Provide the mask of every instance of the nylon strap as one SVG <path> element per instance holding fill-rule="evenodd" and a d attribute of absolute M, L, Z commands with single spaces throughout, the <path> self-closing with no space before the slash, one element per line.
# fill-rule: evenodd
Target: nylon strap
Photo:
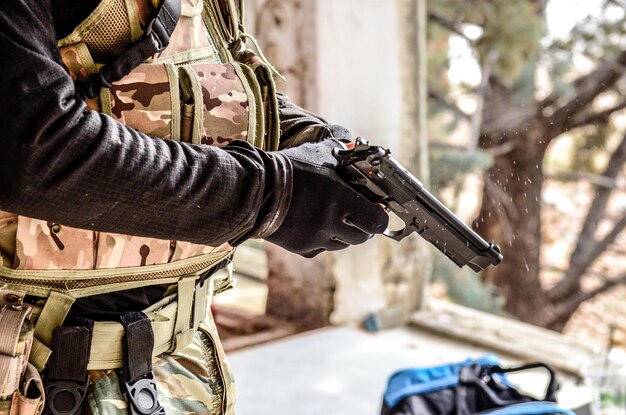
<path fill-rule="evenodd" d="M 157 9 L 155 17 L 148 23 L 144 35 L 128 49 L 115 59 L 105 65 L 96 73 L 91 75 L 85 80 L 76 80 L 75 85 L 78 94 L 82 97 L 94 98 L 98 96 L 101 88 L 110 88 L 113 83 L 121 79 L 147 59 L 165 49 L 168 45 L 181 13 L 181 0 L 163 0 Z"/>
<path fill-rule="evenodd" d="M 123 338 L 123 375 L 127 383 L 133 383 L 149 374 L 152 370 L 152 352 L 154 345 L 154 337 L 149 319 L 146 314 L 139 312 L 130 312 L 121 316 L 120 319 L 125 329 L 125 334 Z"/>
<path fill-rule="evenodd" d="M 212 295 L 214 286 L 214 278 L 209 279 L 201 282 L 196 288 L 194 295 L 193 317 L 192 326 L 194 334 L 197 331 L 200 324 L 205 319 L 208 306 L 209 306 L 209 299 Z"/>
<path fill-rule="evenodd" d="M 125 329 L 125 333 L 122 344 L 123 348 L 123 366 L 120 384 L 123 396 L 128 405 L 128 415 L 165 415 L 165 410 L 158 400 L 156 383 L 152 368 L 152 355 L 154 344 L 154 338 L 149 318 L 143 312 L 129 312 L 120 317 L 121 322 Z"/>
<path fill-rule="evenodd" d="M 34 365 L 37 370 L 42 371 L 47 363 L 51 353 L 52 334 L 54 329 L 62 325 L 75 299 L 67 294 L 51 291 L 49 296 L 42 310 L 35 326 L 33 345 L 29 359 L 30 363 Z"/>
<path fill-rule="evenodd" d="M 28 345 L 23 353 L 18 354 L 18 345 L 20 338 L 20 334 L 25 321 L 30 314 L 32 308 L 28 305 L 23 303 L 24 292 L 5 289 L 0 290 L 0 399 L 5 399 L 19 389 L 20 381 L 29 351 Z"/>
<path fill-rule="evenodd" d="M 52 344 L 51 348 L 53 352 L 49 361 L 47 373 L 48 380 L 66 380 L 80 383 L 86 381 L 87 373 L 87 366 L 90 350 L 93 321 L 87 320 L 85 326 L 67 327 L 59 327 L 54 330 Z M 71 358 L 71 364 L 67 363 Z"/>
<path fill-rule="evenodd" d="M 193 310 L 195 283 L 198 276 L 194 276 L 183 278 L 178 282 L 178 307 L 175 326 L 175 342 L 173 351 L 174 353 L 181 350 L 187 346 L 192 342 L 195 331 L 191 328 L 192 308 Z"/>
<path fill-rule="evenodd" d="M 46 399 L 44 415 L 68 415 L 81 414 L 89 380 L 87 370 L 94 321 L 89 320 L 81 320 L 79 326 L 68 326 L 58 327 L 53 330 L 51 347 L 52 353 L 50 357 L 45 381 Z"/>

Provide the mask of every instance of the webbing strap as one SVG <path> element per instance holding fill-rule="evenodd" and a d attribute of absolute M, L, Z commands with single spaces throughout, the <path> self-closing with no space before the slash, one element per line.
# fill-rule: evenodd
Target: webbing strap
<path fill-rule="evenodd" d="M 123 374 L 126 382 L 133 383 L 149 374 L 152 370 L 152 352 L 154 345 L 154 337 L 151 325 L 147 315 L 141 312 L 130 312 L 121 316 L 120 319 L 125 330 L 122 344 L 123 352 Z"/>
<path fill-rule="evenodd" d="M 196 288 L 194 299 L 192 328 L 194 333 L 197 331 L 200 324 L 205 319 L 209 301 L 209 299 L 213 292 L 214 284 L 214 278 L 209 279 L 201 282 Z"/>
<path fill-rule="evenodd" d="M 75 299 L 69 295 L 58 292 L 52 291 L 49 296 L 42 310 L 35 326 L 33 344 L 29 360 L 37 370 L 42 371 L 47 363 L 51 353 L 50 345 L 52 344 L 52 334 L 54 329 L 62 325 Z"/>
<path fill-rule="evenodd" d="M 152 353 L 154 345 L 154 337 L 149 318 L 143 312 L 130 312 L 119 317 L 125 330 L 123 341 L 123 368 L 120 384 L 124 398 L 128 405 L 128 411 L 130 415 L 149 415 L 153 414 L 166 415 L 158 400 L 155 380 L 152 371 Z"/>
<path fill-rule="evenodd" d="M 107 63 L 96 73 L 91 75 L 85 80 L 76 80 L 75 86 L 78 93 L 83 97 L 94 98 L 99 95 L 100 89 L 111 87 L 112 83 L 121 79 L 147 59 L 166 48 L 180 16 L 181 12 L 181 0 L 163 0 L 157 9 L 155 17 L 148 23 L 144 35 L 127 50 L 111 62 Z"/>
<path fill-rule="evenodd" d="M 20 338 L 20 333 L 24 323 L 31 311 L 31 307 L 23 303 L 24 292 L 4 289 L 0 291 L 0 399 L 5 399 L 18 389 L 24 366 L 28 350 L 24 350 L 24 354 L 18 354 L 18 345 Z"/>
<path fill-rule="evenodd" d="M 175 326 L 175 342 L 173 351 L 174 353 L 184 348 L 192 342 L 195 331 L 191 327 L 191 320 L 194 301 L 194 293 L 197 276 L 193 276 L 182 278 L 178 283 L 178 307 Z"/>
<path fill-rule="evenodd" d="M 25 372 L 23 376 L 23 382 L 22 391 L 16 391 L 13 395 L 11 406 L 11 415 L 15 413 L 20 414 L 36 414 L 40 413 L 41 408 L 45 400 L 45 393 L 39 372 L 31 364 L 27 364 Z"/>
<path fill-rule="evenodd" d="M 29 305 L 21 303 L 25 293 L 11 290 L 0 290 L 0 355 L 5 355 L 14 356 L 17 351 L 17 347 L 20 331 L 25 320 L 30 313 L 31 309 Z"/>
<path fill-rule="evenodd" d="M 82 320 L 82 326 L 58 327 L 53 330 L 51 347 L 52 353 L 50 357 L 45 381 L 46 397 L 46 404 L 43 415 L 68 415 L 81 414 L 89 380 L 87 371 L 93 326 L 94 322 L 90 320 Z"/>
<path fill-rule="evenodd" d="M 88 321 L 85 326 L 67 327 L 59 327 L 54 330 L 53 334 L 52 347 L 53 353 L 48 365 L 47 375 L 47 379 L 52 380 L 66 380 L 80 383 L 86 381 L 87 375 L 87 366 L 91 342 L 91 336 L 93 325 L 93 321 Z M 67 364 L 70 357 L 72 364 Z"/>

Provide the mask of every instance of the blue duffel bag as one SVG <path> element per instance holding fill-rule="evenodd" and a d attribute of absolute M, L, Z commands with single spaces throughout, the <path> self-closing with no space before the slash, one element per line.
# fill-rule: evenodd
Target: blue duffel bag
<path fill-rule="evenodd" d="M 502 368 L 496 356 L 490 355 L 476 360 L 467 360 L 460 363 L 423 368 L 409 369 L 396 372 L 389 379 L 382 403 L 381 415 L 523 415 L 574 414 L 571 410 L 560 408 L 556 405 L 556 393 L 559 387 L 554 371 L 544 363 L 534 363 L 512 368 Z M 542 367 L 549 373 L 549 380 L 545 396 L 541 401 L 520 392 L 507 378 L 506 373 L 518 372 Z"/>

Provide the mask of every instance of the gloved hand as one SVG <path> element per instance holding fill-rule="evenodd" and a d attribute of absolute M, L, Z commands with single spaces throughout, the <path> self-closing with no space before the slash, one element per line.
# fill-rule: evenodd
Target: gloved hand
<path fill-rule="evenodd" d="M 309 143 L 277 152 L 290 160 L 293 168 L 293 187 L 290 205 L 280 226 L 269 236 L 264 239 L 305 257 L 313 257 L 324 251 L 340 250 L 348 246 L 363 243 L 374 234 L 384 232 L 388 223 L 388 216 L 382 208 L 373 204 L 354 190 L 336 174 L 337 162 L 331 151 L 342 144 L 334 138 L 317 143 Z"/>
<path fill-rule="evenodd" d="M 342 126 L 335 124 L 331 124 L 319 116 L 296 105 L 284 94 L 277 93 L 280 120 L 281 136 L 281 148 L 295 147 L 307 142 L 318 142 L 333 137 L 341 140 L 352 141 L 352 137 L 349 130 Z"/>

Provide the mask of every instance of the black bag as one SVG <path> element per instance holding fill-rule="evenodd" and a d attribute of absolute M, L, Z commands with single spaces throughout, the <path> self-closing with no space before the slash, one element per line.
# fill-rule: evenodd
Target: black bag
<path fill-rule="evenodd" d="M 493 355 L 474 361 L 470 360 L 460 363 L 427 368 L 410 369 L 397 372 L 390 377 L 383 401 L 381 415 L 477 415 L 481 414 L 498 415 L 533 415 L 562 414 L 575 415 L 572 411 L 560 408 L 556 405 L 556 393 L 559 387 L 553 370 L 544 363 L 535 363 L 512 368 L 501 368 Z M 550 379 L 543 400 L 538 400 L 522 393 L 514 387 L 506 377 L 506 373 L 517 372 L 537 368 L 542 368 L 548 371 Z"/>

